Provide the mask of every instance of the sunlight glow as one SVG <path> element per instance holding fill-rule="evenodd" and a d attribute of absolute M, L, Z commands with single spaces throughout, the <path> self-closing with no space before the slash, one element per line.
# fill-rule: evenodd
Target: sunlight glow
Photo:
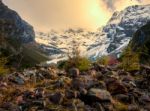
<path fill-rule="evenodd" d="M 87 13 L 88 11 L 87 15 L 90 20 L 95 28 L 96 27 L 97 27 L 105 25 L 107 23 L 110 16 L 110 13 L 105 11 L 104 11 L 106 7 L 105 6 L 100 0 L 89 0 L 89 3 L 87 5 Z"/>

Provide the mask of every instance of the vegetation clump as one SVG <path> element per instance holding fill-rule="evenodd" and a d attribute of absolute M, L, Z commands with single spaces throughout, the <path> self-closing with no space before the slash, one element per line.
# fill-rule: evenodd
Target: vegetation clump
<path fill-rule="evenodd" d="M 124 70 L 129 71 L 140 70 L 140 66 L 139 53 L 133 52 L 130 47 L 126 47 L 128 48 L 123 52 L 123 54 L 121 58 L 121 66 Z"/>
<path fill-rule="evenodd" d="M 102 65 L 103 65 L 107 66 L 109 63 L 109 57 L 107 56 L 103 56 L 100 58 L 98 58 L 97 62 Z"/>
<path fill-rule="evenodd" d="M 77 68 L 81 71 L 85 71 L 89 69 L 91 65 L 91 63 L 89 59 L 80 55 L 80 51 L 78 47 L 79 46 L 75 44 L 75 41 L 73 45 L 72 52 L 69 54 L 68 52 L 68 60 L 64 61 L 61 61 L 58 66 L 59 68 L 63 68 L 67 71 L 71 68 L 75 67 L 76 68 Z"/>
<path fill-rule="evenodd" d="M 0 57 L 0 76 L 2 76 L 8 73 L 9 71 L 7 67 L 6 69 L 7 58 L 3 57 Z"/>

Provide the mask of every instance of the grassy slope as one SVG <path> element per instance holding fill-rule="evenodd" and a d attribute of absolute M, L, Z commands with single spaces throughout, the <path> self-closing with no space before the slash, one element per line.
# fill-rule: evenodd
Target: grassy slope
<path fill-rule="evenodd" d="M 33 46 L 30 46 L 24 45 L 23 48 L 24 62 L 25 60 L 28 64 L 29 63 L 33 65 L 34 64 L 38 64 L 47 60 L 48 60 L 48 57 L 46 55 L 42 54 L 40 50 L 37 48 Z"/>

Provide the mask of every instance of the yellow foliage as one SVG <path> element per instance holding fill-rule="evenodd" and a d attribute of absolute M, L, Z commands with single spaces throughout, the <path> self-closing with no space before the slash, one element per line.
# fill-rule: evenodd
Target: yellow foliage
<path fill-rule="evenodd" d="M 116 110 L 117 111 L 128 111 L 128 106 L 118 101 L 115 101 L 114 106 L 114 107 Z"/>
<path fill-rule="evenodd" d="M 140 68 L 139 54 L 132 51 L 131 52 L 131 48 L 129 46 L 124 53 L 123 56 L 122 63 L 122 67 L 127 71 L 139 70 Z"/>
<path fill-rule="evenodd" d="M 97 60 L 97 61 L 99 64 L 107 66 L 109 62 L 109 59 L 111 59 L 107 56 L 102 56 L 102 57 Z"/>
<path fill-rule="evenodd" d="M 79 47 L 76 42 L 77 41 L 73 41 L 73 45 L 71 54 L 68 54 L 68 60 L 63 64 L 65 69 L 67 70 L 73 67 L 74 67 L 78 68 L 80 71 L 85 71 L 89 69 L 91 64 L 90 60 L 88 60 L 88 58 L 80 56 L 80 52 Z"/>
<path fill-rule="evenodd" d="M 0 76 L 3 75 L 7 74 L 9 70 L 5 67 L 6 63 L 7 63 L 7 59 L 3 57 L 1 57 L 0 60 Z"/>

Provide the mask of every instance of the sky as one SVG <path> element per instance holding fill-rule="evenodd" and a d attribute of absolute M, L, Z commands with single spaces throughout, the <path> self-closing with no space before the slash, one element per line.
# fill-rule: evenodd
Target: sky
<path fill-rule="evenodd" d="M 114 11 L 118 11 L 122 10 L 126 7 L 131 5 L 144 4 L 150 4 L 150 0 L 3 0 L 4 3 L 10 8 L 18 12 L 21 17 L 33 26 L 36 31 L 50 31 L 51 29 L 58 30 L 66 29 L 71 28 L 84 28 L 90 30 L 95 30 L 100 27 L 106 25 L 106 24 L 112 15 Z"/>

